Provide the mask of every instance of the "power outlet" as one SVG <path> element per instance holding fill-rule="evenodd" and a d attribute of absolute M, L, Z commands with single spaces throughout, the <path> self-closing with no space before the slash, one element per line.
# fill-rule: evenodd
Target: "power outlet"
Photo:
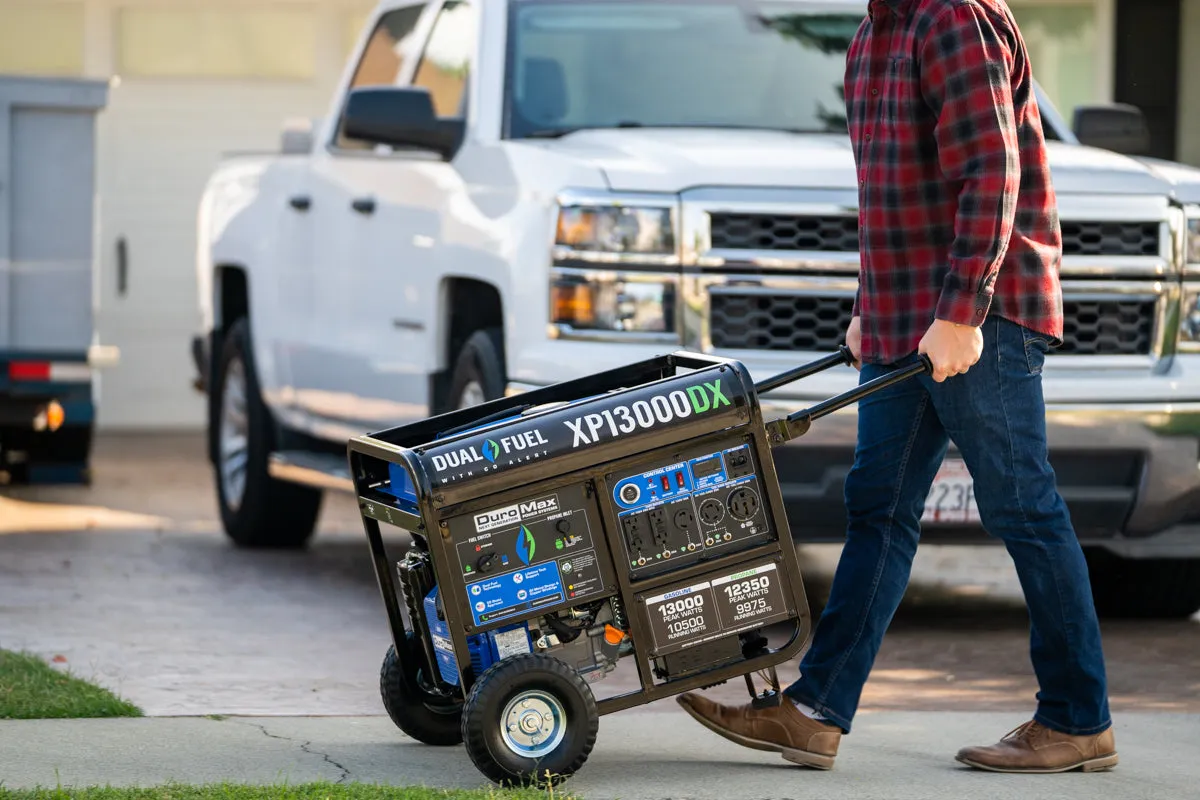
<path fill-rule="evenodd" d="M 666 510 L 661 506 L 650 511 L 649 516 L 651 534 L 655 545 L 659 547 L 664 547 L 669 539 Z"/>
<path fill-rule="evenodd" d="M 645 539 L 649 532 L 647 523 L 643 514 L 633 514 L 622 518 L 622 525 L 626 540 L 632 552 L 638 552 L 644 549 Z"/>
<path fill-rule="evenodd" d="M 684 534 L 690 533 L 695 527 L 696 519 L 689 505 L 679 509 L 674 512 L 672 519 L 675 529 Z"/>
<path fill-rule="evenodd" d="M 710 526 L 718 524 L 724 516 L 725 510 L 720 500 L 713 498 L 708 498 L 699 506 L 699 515 L 702 522 Z"/>
<path fill-rule="evenodd" d="M 759 497 L 753 489 L 746 487 L 741 487 L 732 492 L 729 497 L 728 503 L 731 515 L 738 520 L 748 520 L 756 514 L 759 508 Z"/>

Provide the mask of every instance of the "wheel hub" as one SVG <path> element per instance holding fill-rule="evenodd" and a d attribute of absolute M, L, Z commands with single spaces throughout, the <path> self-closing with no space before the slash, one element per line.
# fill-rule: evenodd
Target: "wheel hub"
<path fill-rule="evenodd" d="M 234 359 L 229 364 L 224 378 L 221 402 L 219 444 L 220 478 L 227 504 L 233 511 L 237 509 L 244 495 L 248 457 L 249 425 L 248 421 L 245 370 L 241 359 Z"/>
<path fill-rule="evenodd" d="M 478 381 L 472 380 L 463 387 L 458 407 L 460 409 L 464 409 L 483 404 L 486 400 L 486 398 L 483 387 Z"/>
<path fill-rule="evenodd" d="M 554 749 L 562 740 L 565 734 L 566 722 L 565 710 L 556 698 L 544 692 L 532 691 L 519 694 L 505 708 L 502 719 L 504 742 L 515 754 L 531 758 L 540 756 Z"/>

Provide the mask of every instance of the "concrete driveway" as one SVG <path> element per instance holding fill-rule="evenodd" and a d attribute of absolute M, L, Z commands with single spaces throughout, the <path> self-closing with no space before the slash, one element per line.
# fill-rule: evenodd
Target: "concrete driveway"
<path fill-rule="evenodd" d="M 8 489 L 0 499 L 0 517 L 8 531 L 0 537 L 0 646 L 64 658 L 69 669 L 115 689 L 152 714 L 356 715 L 381 713 L 377 669 L 390 640 L 357 513 L 348 496 L 330 495 L 312 548 L 299 554 L 235 551 L 220 534 L 200 436 L 103 437 L 98 445 L 95 486 Z M 1026 713 L 1037 689 L 1029 666 L 1027 621 L 1010 561 L 1002 549 L 922 547 L 911 589 L 883 646 L 863 702 L 864 710 L 999 710 Z M 1200 623 L 1106 623 L 1104 631 L 1114 710 L 1200 712 Z M 838 547 L 802 548 L 813 611 L 822 602 Z M 634 675 L 624 666 L 595 688 L 601 696 L 634 687 Z M 745 695 L 744 687 L 730 683 L 713 691 L 735 700 Z M 406 539 L 398 532 L 387 539 L 398 556 Z M 780 669 L 784 681 L 796 673 L 791 665 Z M 669 701 L 648 707 L 674 709 Z"/>

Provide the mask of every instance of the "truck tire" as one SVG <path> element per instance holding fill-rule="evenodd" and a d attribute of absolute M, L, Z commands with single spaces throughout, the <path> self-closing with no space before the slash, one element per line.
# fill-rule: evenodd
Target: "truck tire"
<path fill-rule="evenodd" d="M 274 447 L 274 427 L 269 411 L 262 400 L 254 366 L 248 319 L 242 317 L 231 326 L 225 336 L 213 380 L 209 427 L 214 445 L 214 474 L 222 524 L 227 535 L 238 547 L 287 549 L 303 547 L 314 533 L 322 499 L 321 490 L 277 480 L 268 474 L 268 458 Z"/>
<path fill-rule="evenodd" d="M 1100 617 L 1119 619 L 1185 619 L 1200 611 L 1200 559 L 1155 559 L 1139 560 L 1122 558 L 1102 549 L 1088 549 L 1086 552 L 1094 600 Z"/>
<path fill-rule="evenodd" d="M 462 346 L 456 358 L 448 400 L 449 410 L 465 408 L 502 397 L 505 389 L 505 370 L 503 358 L 503 341 L 502 332 L 498 327 L 476 330 Z"/>

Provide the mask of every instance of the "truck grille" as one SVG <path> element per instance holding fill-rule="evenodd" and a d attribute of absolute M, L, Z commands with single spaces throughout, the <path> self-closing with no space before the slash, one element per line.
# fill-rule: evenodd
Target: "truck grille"
<path fill-rule="evenodd" d="M 710 232 L 713 249 L 792 251 L 819 251 L 856 252 L 859 246 L 857 217 L 827 217 L 778 214 L 712 213 Z"/>
<path fill-rule="evenodd" d="M 1057 351 L 1064 354 L 1097 355 L 1145 355 L 1151 352 L 1155 313 L 1155 301 L 1151 299 L 1114 299 L 1110 300 L 1064 300 L 1064 345 Z"/>
<path fill-rule="evenodd" d="M 836 216 L 806 216 L 782 214 L 716 212 L 710 215 L 711 246 L 715 249 L 738 250 L 831 252 L 856 252 L 859 246 L 857 217 Z M 1061 225 L 1064 256 L 1154 256 L 1160 253 L 1160 225 L 1154 222 L 1109 222 L 1063 221 Z"/>
<path fill-rule="evenodd" d="M 1154 222 L 1142 223 L 1092 222 L 1065 221 L 1061 223 L 1064 255 L 1105 256 L 1158 256 L 1160 249 L 1159 234 L 1159 224 Z"/>
<path fill-rule="evenodd" d="M 713 347 L 724 349 L 769 350 L 823 352 L 834 351 L 841 343 L 852 312 L 854 298 L 791 294 L 734 293 L 721 291 L 710 294 L 710 328 Z M 1082 355 L 1148 355 L 1151 351 L 1156 301 L 1146 298 L 1102 300 L 1066 298 L 1064 302 L 1064 345 L 1050 353 Z"/>

